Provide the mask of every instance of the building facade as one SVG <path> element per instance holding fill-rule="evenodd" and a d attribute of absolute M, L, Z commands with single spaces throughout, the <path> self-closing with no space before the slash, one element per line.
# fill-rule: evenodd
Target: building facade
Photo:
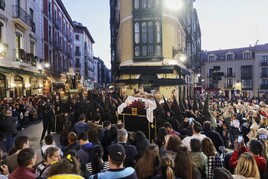
<path fill-rule="evenodd" d="M 52 91 L 56 91 L 64 88 L 64 84 L 66 80 L 66 73 L 69 68 L 73 66 L 73 58 L 74 54 L 73 41 L 74 26 L 71 18 L 64 6 L 61 0 L 43 0 L 43 25 L 44 29 L 43 34 L 43 60 L 46 65 L 43 70 L 47 77 L 44 81 L 44 93 L 48 93 Z"/>
<path fill-rule="evenodd" d="M 102 59 L 98 58 L 100 57 L 93 57 L 94 61 L 94 88 L 104 88 L 111 84 L 111 72 L 105 65 Z"/>
<path fill-rule="evenodd" d="M 75 51 L 74 56 L 74 66 L 77 72 L 79 72 L 82 77 L 83 75 L 84 82 L 86 86 L 88 82 L 93 81 L 94 81 L 94 70 L 93 51 L 93 45 L 95 42 L 87 28 L 80 23 L 74 21 L 74 47 Z"/>
<path fill-rule="evenodd" d="M 197 15 L 193 5 L 193 1 L 183 1 L 184 5 L 182 9 L 174 9 L 164 0 L 147 1 L 145 0 L 110 0 L 110 19 L 111 41 L 111 53 L 112 75 L 115 85 L 119 86 L 122 94 L 132 95 L 134 89 L 138 89 L 141 85 L 148 93 L 156 90 L 168 97 L 173 93 L 185 96 L 191 96 L 193 91 L 193 82 L 192 75 L 195 68 L 192 67 L 198 56 L 197 50 L 201 50 L 200 36 L 201 36 Z M 196 40 L 188 40 L 194 36 Z M 180 1 L 174 1 L 175 6 Z M 192 54 L 196 55 L 196 59 L 192 57 Z M 199 37 L 193 35 L 194 31 Z M 195 25 L 195 29 L 193 29 L 192 25 Z"/>
<path fill-rule="evenodd" d="M 261 45 L 257 45 L 248 47 L 228 49 L 212 51 L 204 51 L 202 55 L 202 83 L 203 87 L 207 89 L 207 91 L 220 91 L 227 97 L 231 97 L 231 95 L 243 95 L 246 97 L 261 96 L 268 92 L 268 44 Z"/>
<path fill-rule="evenodd" d="M 42 18 L 42 2 L 38 1 L 14 0 L 15 1 L 0 0 L 0 47 L 0 99 L 7 97 L 14 97 L 14 98 L 27 95 L 42 94 L 43 78 L 44 76 L 40 70 L 42 63 L 41 59 L 43 58 L 42 32 L 43 27 Z"/>

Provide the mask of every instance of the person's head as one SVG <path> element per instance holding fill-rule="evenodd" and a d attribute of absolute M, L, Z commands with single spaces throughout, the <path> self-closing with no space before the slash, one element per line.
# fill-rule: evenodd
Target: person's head
<path fill-rule="evenodd" d="M 117 131 L 117 141 L 120 143 L 126 143 L 128 139 L 128 133 L 126 129 L 124 128 L 123 128 Z"/>
<path fill-rule="evenodd" d="M 112 144 L 107 148 L 108 152 L 108 157 L 109 163 L 110 163 L 118 167 L 119 168 L 123 167 L 123 163 L 126 156 L 126 153 L 124 148 L 121 144 L 115 143 L 117 144 Z"/>
<path fill-rule="evenodd" d="M 92 149 L 92 159 L 91 163 L 92 169 L 92 174 L 98 173 L 102 170 L 103 170 L 104 165 L 102 161 L 103 151 L 103 147 L 100 145 L 95 145 Z"/>
<path fill-rule="evenodd" d="M 137 131 L 135 134 L 135 138 L 134 136 L 135 140 L 136 141 L 142 141 L 147 139 L 145 135 L 142 131 Z"/>
<path fill-rule="evenodd" d="M 249 147 L 251 152 L 255 155 L 261 155 L 263 148 L 263 143 L 262 145 L 261 141 L 255 139 L 251 139 L 249 143 Z"/>
<path fill-rule="evenodd" d="M 68 143 L 75 143 L 77 140 L 77 136 L 75 132 L 70 132 L 67 137 L 68 141 Z"/>
<path fill-rule="evenodd" d="M 210 138 L 206 137 L 202 140 L 202 150 L 205 155 L 209 157 L 210 156 L 215 156 L 216 152 L 216 150 L 213 143 Z"/>
<path fill-rule="evenodd" d="M 193 175 L 193 166 L 190 154 L 187 147 L 183 146 L 179 146 L 178 149 L 177 154 L 174 161 L 175 166 L 174 167 L 174 173 L 176 177 L 184 178 L 186 179 L 190 178 L 191 179 Z"/>
<path fill-rule="evenodd" d="M 136 166 L 135 166 L 138 179 L 139 178 L 147 178 L 150 176 L 151 176 L 160 171 L 161 165 L 161 159 L 159 153 L 159 148 L 156 144 L 152 143 L 146 147 L 146 148 L 142 156 L 137 162 Z"/>
<path fill-rule="evenodd" d="M 251 154 L 246 152 L 247 153 L 242 153 L 239 158 L 238 161 L 237 165 L 235 169 L 235 174 L 240 175 L 241 175 L 247 178 L 250 177 L 256 178 L 260 178 L 259 171 L 257 164 L 254 158 Z"/>
<path fill-rule="evenodd" d="M 85 114 L 80 114 L 79 119 L 79 121 L 85 121 L 86 117 L 85 118 Z"/>
<path fill-rule="evenodd" d="M 45 144 L 48 145 L 54 144 L 53 143 L 53 136 L 51 134 L 47 134 L 49 135 L 45 136 L 44 141 L 45 139 Z"/>
<path fill-rule="evenodd" d="M 18 136 L 15 140 L 15 147 L 18 151 L 19 150 L 26 148 L 29 148 L 29 137 L 25 136 Z"/>
<path fill-rule="evenodd" d="M 162 168 L 162 174 L 166 177 L 164 178 L 171 179 L 175 179 L 174 170 L 173 172 L 174 165 L 174 161 L 171 155 L 167 154 L 166 154 L 162 156 L 161 164 Z"/>
<path fill-rule="evenodd" d="M 213 171 L 213 179 L 233 179 L 233 177 L 229 170 L 228 170 L 223 167 L 216 167 Z"/>
<path fill-rule="evenodd" d="M 17 160 L 19 166 L 22 167 L 33 168 L 31 167 L 35 166 L 36 162 L 36 155 L 33 149 L 31 148 L 25 148 L 23 149 L 18 153 Z"/>
<path fill-rule="evenodd" d="M 194 152 L 200 152 L 202 148 L 202 144 L 200 139 L 196 138 L 192 138 L 190 142 L 191 151 Z"/>
<path fill-rule="evenodd" d="M 173 152 L 177 152 L 178 147 L 181 143 L 181 139 L 176 135 L 171 135 L 168 140 L 166 147 L 166 150 L 173 151 Z"/>
<path fill-rule="evenodd" d="M 94 143 L 98 143 L 99 141 L 98 130 L 95 128 L 94 127 L 90 127 L 87 132 L 88 136 L 88 141 Z"/>
<path fill-rule="evenodd" d="M 81 145 L 85 144 L 88 140 L 88 134 L 85 132 L 83 132 L 79 134 L 78 137 L 79 144 Z"/>
<path fill-rule="evenodd" d="M 211 122 L 209 121 L 205 121 L 203 124 L 203 130 L 211 130 Z"/>
<path fill-rule="evenodd" d="M 196 133 L 200 133 L 202 131 L 202 127 L 200 123 L 196 121 L 194 121 L 193 124 L 192 129 L 193 127 L 193 132 Z"/>
<path fill-rule="evenodd" d="M 12 116 L 12 111 L 8 109 L 7 111 L 6 109 L 6 114 L 4 114 L 8 117 Z"/>
<path fill-rule="evenodd" d="M 103 128 L 110 128 L 111 126 L 111 122 L 107 120 L 106 119 L 103 123 Z"/>
<path fill-rule="evenodd" d="M 166 122 L 165 121 L 164 126 L 168 132 L 172 131 L 173 129 L 173 128 L 171 124 L 172 123 Z"/>
<path fill-rule="evenodd" d="M 61 157 L 60 150 L 58 147 L 50 147 L 46 149 L 44 153 L 44 160 L 51 164 L 51 163 L 59 161 Z"/>
<path fill-rule="evenodd" d="M 48 177 L 60 174 L 75 174 L 79 175 L 81 174 L 80 165 L 77 159 L 77 158 L 70 154 L 67 154 L 66 157 L 61 158 L 59 161 L 51 165 L 50 170 L 49 168 Z"/>

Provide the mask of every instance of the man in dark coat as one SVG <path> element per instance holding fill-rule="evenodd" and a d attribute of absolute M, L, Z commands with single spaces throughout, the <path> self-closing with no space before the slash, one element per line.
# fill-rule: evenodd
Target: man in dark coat
<path fill-rule="evenodd" d="M 45 138 L 46 130 L 48 135 L 49 133 L 50 135 L 52 127 L 53 123 L 54 113 L 53 107 L 50 105 L 49 101 L 44 105 L 43 120 L 43 131 L 41 137 L 40 143 L 42 143 L 44 136 Z"/>
<path fill-rule="evenodd" d="M 211 129 L 211 125 L 210 121 L 205 121 L 203 124 L 203 130 L 202 134 L 203 134 L 210 138 L 212 141 L 216 149 L 220 154 L 221 152 L 219 148 L 220 146 L 224 146 L 224 144 L 222 138 L 219 133 L 214 131 Z"/>
<path fill-rule="evenodd" d="M 128 133 L 126 129 L 122 128 L 123 129 L 118 130 L 117 135 L 117 139 L 119 144 L 121 144 L 124 148 L 126 152 L 126 157 L 124 161 L 124 167 L 133 167 L 135 166 L 138 155 L 138 153 L 136 147 L 132 145 L 127 144 L 128 137 Z"/>
<path fill-rule="evenodd" d="M 6 142 L 6 147 L 7 151 L 8 151 L 12 148 L 14 144 L 14 140 L 17 132 L 17 127 L 16 129 L 17 125 L 18 119 L 17 117 L 12 117 L 12 112 L 11 110 L 7 110 L 6 113 L 6 117 L 4 119 L 5 137 L 7 141 Z"/>

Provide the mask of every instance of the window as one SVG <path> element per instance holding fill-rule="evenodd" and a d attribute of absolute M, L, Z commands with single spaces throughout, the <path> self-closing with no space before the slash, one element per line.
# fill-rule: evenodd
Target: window
<path fill-rule="evenodd" d="M 134 0 L 134 9 L 139 9 L 139 0 Z"/>
<path fill-rule="evenodd" d="M 233 76 L 233 68 L 227 68 L 227 76 L 229 77 Z"/>
<path fill-rule="evenodd" d="M 144 16 L 136 16 L 133 23 L 134 25 L 133 29 L 134 33 L 134 57 L 160 57 L 162 54 L 162 49 L 161 30 L 161 26 L 160 17 Z"/>
<path fill-rule="evenodd" d="M 133 0 L 133 4 L 134 10 L 140 9 L 144 9 L 159 8 L 160 6 L 160 0 Z"/>
<path fill-rule="evenodd" d="M 227 86 L 225 87 L 229 88 L 233 88 L 233 79 L 227 79 Z"/>
<path fill-rule="evenodd" d="M 260 84 L 263 85 L 268 85 L 268 79 L 261 79 L 261 80 Z"/>
<path fill-rule="evenodd" d="M 227 59 L 228 60 L 232 60 L 233 58 L 233 54 L 227 54 L 226 60 Z"/>
<path fill-rule="evenodd" d="M 248 53 L 244 53 L 243 55 L 243 59 L 250 59 L 251 58 L 251 54 L 247 52 Z"/>
<path fill-rule="evenodd" d="M 22 35 L 20 33 L 16 32 L 16 40 L 15 44 L 16 52 L 16 59 L 20 59 L 20 50 L 22 47 L 21 48 L 22 39 Z"/>
<path fill-rule="evenodd" d="M 30 43 L 30 52 L 31 54 L 35 54 L 35 43 L 36 42 L 32 41 Z"/>
<path fill-rule="evenodd" d="M 264 68 L 266 67 L 262 68 L 261 69 L 261 77 L 268 77 L 268 68 Z"/>
<path fill-rule="evenodd" d="M 208 59 L 209 62 L 211 62 L 215 61 L 215 56 L 209 56 Z"/>
<path fill-rule="evenodd" d="M 246 80 L 242 80 L 242 89 L 252 89 L 252 79 L 248 79 Z"/>
<path fill-rule="evenodd" d="M 241 78 L 252 78 L 253 74 L 251 73 L 253 73 L 252 66 L 250 65 L 246 66 L 241 66 Z"/>
<path fill-rule="evenodd" d="M 79 35 L 75 35 L 75 39 L 79 41 Z"/>
<path fill-rule="evenodd" d="M 261 56 L 261 63 L 268 63 L 268 56 Z"/>

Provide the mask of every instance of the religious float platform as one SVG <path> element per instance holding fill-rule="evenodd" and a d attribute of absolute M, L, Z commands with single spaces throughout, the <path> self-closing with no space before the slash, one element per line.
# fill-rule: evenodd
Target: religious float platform
<path fill-rule="evenodd" d="M 119 116 L 118 120 L 122 122 L 127 130 L 130 132 L 134 132 L 141 131 L 145 134 L 150 141 L 154 140 L 156 136 L 157 132 L 156 121 L 156 104 L 154 99 L 149 99 L 132 96 L 129 96 L 118 108 L 118 112 Z"/>

